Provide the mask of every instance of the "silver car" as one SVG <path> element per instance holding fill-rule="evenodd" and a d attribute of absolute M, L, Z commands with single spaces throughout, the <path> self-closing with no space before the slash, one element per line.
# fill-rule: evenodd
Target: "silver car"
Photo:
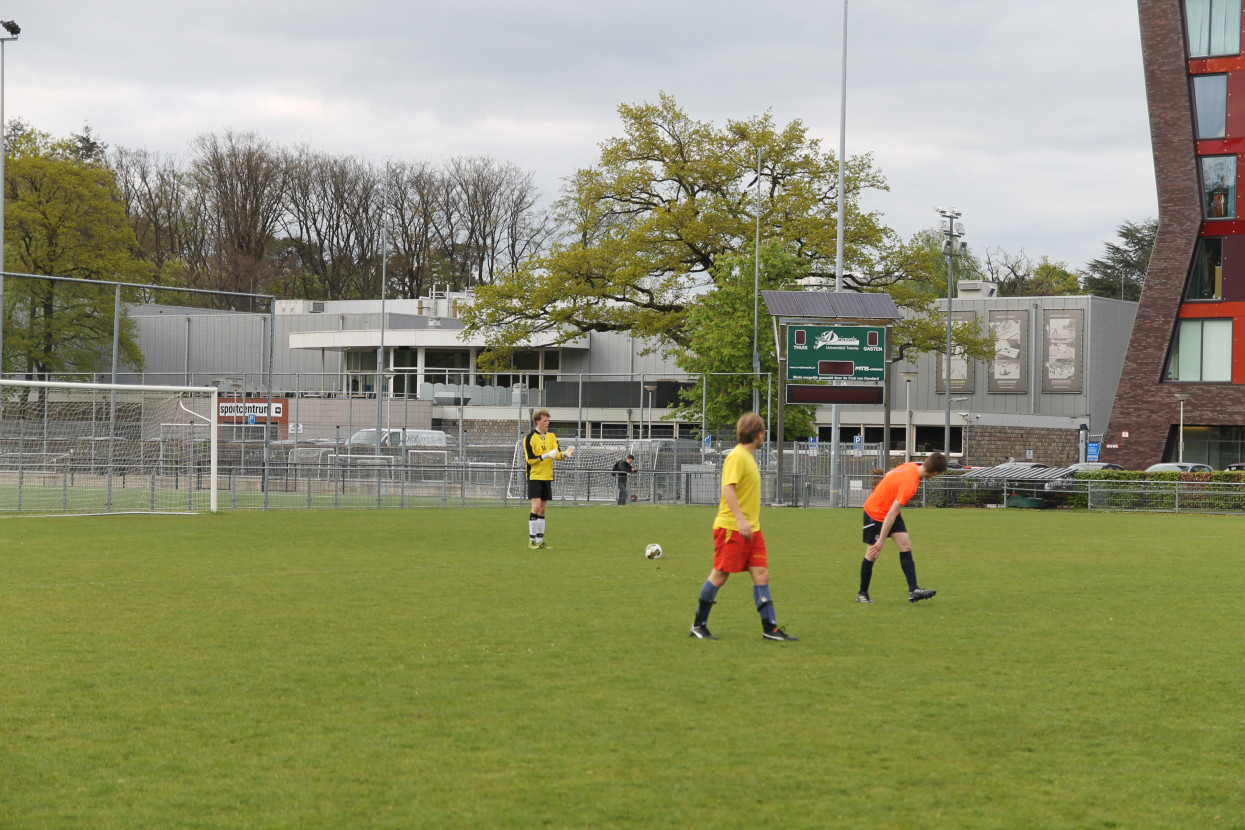
<path fill-rule="evenodd" d="M 1207 472 L 1213 472 L 1213 468 L 1206 464 L 1186 462 L 1166 462 L 1152 465 L 1144 471 L 1148 473 L 1155 472 L 1175 472 L 1184 473 Z"/>

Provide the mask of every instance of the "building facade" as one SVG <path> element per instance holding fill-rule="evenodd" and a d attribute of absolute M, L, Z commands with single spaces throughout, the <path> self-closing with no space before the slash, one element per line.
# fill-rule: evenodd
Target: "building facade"
<path fill-rule="evenodd" d="M 1245 57 L 1242 52 L 1242 0 L 1139 0 L 1138 6 L 1159 209 L 1159 227 L 1104 444 L 1103 458 L 1134 469 L 1178 457 L 1218 467 L 1245 460 L 1245 227 L 1237 208 L 1240 152 L 1245 151 Z"/>
<path fill-rule="evenodd" d="M 143 375 L 121 374 L 120 382 L 219 386 L 224 393 L 254 398 L 267 387 L 270 366 L 274 394 L 289 399 L 289 420 L 302 438 L 325 439 L 377 422 L 376 387 L 382 388 L 383 416 L 402 426 L 470 432 L 521 419 L 521 408 L 548 407 L 561 433 L 600 438 L 696 438 L 701 419 L 675 416 L 680 388 L 696 383 L 650 344 L 622 333 L 589 333 L 566 344 L 536 343 L 516 354 L 511 369 L 487 374 L 476 365 L 484 338 L 466 335 L 457 313 L 470 294 L 387 301 L 382 314 L 380 301 L 278 301 L 272 315 L 147 305 L 129 309 L 147 365 Z M 995 338 L 994 361 L 951 360 L 951 453 L 970 464 L 993 464 L 1011 457 L 1064 465 L 1083 458 L 1088 444 L 1105 428 L 1137 304 L 1087 296 L 1002 298 L 971 292 L 967 281 L 951 307 L 955 322 L 974 320 Z M 923 355 L 911 363 L 892 363 L 889 403 L 882 406 L 841 406 L 839 440 L 847 445 L 881 443 L 888 422 L 891 457 L 903 457 L 909 423 L 913 453 L 943 449 L 947 404 L 944 363 L 938 355 Z M 816 413 L 819 441 L 830 442 L 834 430 L 831 406 L 821 406 Z M 777 401 L 762 398 L 762 412 L 775 423 Z M 899 376 L 904 370 L 916 374 L 907 384 Z M 269 346 L 268 327 L 277 335 Z"/>

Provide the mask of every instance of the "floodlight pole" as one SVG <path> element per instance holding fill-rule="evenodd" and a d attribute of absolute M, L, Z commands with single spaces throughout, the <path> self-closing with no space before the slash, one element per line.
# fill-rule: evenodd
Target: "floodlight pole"
<path fill-rule="evenodd" d="M 5 69 L 4 64 L 4 47 L 7 41 L 17 41 L 17 32 L 21 31 L 11 20 L 5 28 L 12 34 L 8 36 L 0 36 L 0 377 L 3 377 L 3 337 L 4 309 L 3 298 L 5 263 L 4 251 L 5 247 L 4 226 L 5 220 L 4 213 L 6 188 L 4 187 L 5 177 L 5 169 L 4 98 Z"/>
<path fill-rule="evenodd" d="M 758 346 L 759 290 L 760 248 L 761 176 L 761 151 L 758 146 L 757 153 L 756 192 L 755 203 L 755 239 L 754 246 L 755 250 L 754 279 L 754 313 L 752 347 L 752 412 L 757 412 L 759 408 L 759 392 L 757 385 L 759 381 L 760 365 Z"/>
<path fill-rule="evenodd" d="M 836 293 L 843 290 L 846 208 L 845 194 L 846 116 L 848 26 L 848 0 L 843 0 L 843 21 L 841 67 L 840 137 L 838 167 L 837 200 L 835 286 Z M 840 439 L 841 413 L 839 403 L 831 406 L 832 420 L 831 451 L 831 505 L 837 507 L 840 500 Z M 782 449 L 779 445 L 778 462 L 781 481 Z"/>
<path fill-rule="evenodd" d="M 963 234 L 963 226 L 956 221 L 963 214 L 954 208 L 946 209 L 934 207 L 944 221 L 942 232 L 946 238 L 944 242 L 944 252 L 947 256 L 947 299 L 946 350 L 944 358 L 945 370 L 945 395 L 944 452 L 949 460 L 951 453 L 950 433 L 951 405 L 952 309 L 954 270 L 954 261 L 967 245 L 958 241 Z"/>
<path fill-rule="evenodd" d="M 385 328 L 386 324 L 385 309 L 387 273 L 388 239 L 386 218 L 389 192 L 389 165 L 387 161 L 385 185 L 380 219 L 382 243 L 380 323 L 379 345 L 377 352 L 376 382 L 377 404 L 376 455 L 380 454 L 383 431 L 383 403 L 382 396 L 384 385 L 384 356 Z"/>

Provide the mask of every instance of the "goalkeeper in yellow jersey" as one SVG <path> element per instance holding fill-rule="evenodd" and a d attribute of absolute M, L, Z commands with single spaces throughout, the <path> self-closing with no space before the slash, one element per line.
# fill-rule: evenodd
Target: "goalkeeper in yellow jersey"
<path fill-rule="evenodd" d="M 545 549 L 545 514 L 547 502 L 552 499 L 552 486 L 554 475 L 553 461 L 573 458 L 574 446 L 563 452 L 559 450 L 557 437 L 548 431 L 550 413 L 542 408 L 532 415 L 534 428 L 524 440 L 527 469 L 528 496 L 531 500 L 531 512 L 529 518 L 529 549 Z"/>

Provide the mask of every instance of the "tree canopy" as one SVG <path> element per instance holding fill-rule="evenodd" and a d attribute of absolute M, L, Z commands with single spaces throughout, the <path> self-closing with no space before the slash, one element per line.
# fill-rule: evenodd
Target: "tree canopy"
<path fill-rule="evenodd" d="M 755 237 L 758 206 L 762 241 L 778 240 L 783 250 L 803 261 L 811 278 L 833 275 L 836 237 L 837 163 L 798 120 L 779 127 L 768 114 L 719 126 L 690 118 L 670 95 L 661 95 L 659 102 L 620 106 L 623 136 L 603 142 L 598 163 L 573 174 L 557 207 L 566 231 L 546 255 L 478 290 L 476 302 L 464 318 L 472 330 L 486 331 L 499 347 L 518 345 L 540 332 L 555 332 L 567 338 L 586 331 L 628 331 L 680 347 L 688 344 L 686 312 L 699 296 L 722 282 L 718 259 L 739 254 Z M 867 155 L 849 160 L 846 196 L 847 243 L 844 257 L 849 268 L 877 259 L 877 251 L 893 242 L 893 234 L 881 224 L 879 215 L 860 208 L 860 194 L 866 189 L 886 190 L 886 182 Z M 755 191 L 759 151 L 760 157 L 760 199 Z"/>
<path fill-rule="evenodd" d="M 1157 219 L 1149 218 L 1138 222 L 1128 221 L 1121 224 L 1117 230 L 1120 242 L 1106 242 L 1104 256 L 1089 263 L 1084 269 L 1083 282 L 1085 290 L 1094 295 L 1136 301 L 1140 298 L 1158 227 Z"/>
<path fill-rule="evenodd" d="M 704 345 L 697 306 L 726 308 L 734 304 L 733 268 L 719 267 L 753 247 L 757 234 L 775 267 L 783 255 L 782 274 L 798 270 L 804 282 L 831 284 L 836 268 L 838 164 L 799 120 L 776 126 L 770 113 L 717 126 L 690 118 L 672 97 L 663 93 L 658 102 L 619 106 L 623 135 L 603 142 L 598 162 L 570 177 L 558 206 L 565 231 L 546 254 L 478 289 L 475 303 L 463 313 L 469 331 L 486 333 L 498 363 L 508 351 L 543 333 L 564 341 L 589 331 L 627 331 L 679 354 Z M 920 235 L 907 244 L 882 222 L 882 214 L 862 208 L 862 193 L 889 189 L 867 153 L 847 160 L 844 199 L 844 287 L 850 290 L 886 291 L 913 316 L 896 330 L 898 351 L 937 349 L 941 326 L 931 318 L 933 301 L 945 294 L 939 245 Z M 962 328 L 970 353 L 985 355 L 987 347 Z M 731 371 L 750 372 L 750 350 L 746 361 L 731 363 Z"/>
<path fill-rule="evenodd" d="M 137 245 L 112 175 L 98 160 L 103 146 L 89 134 L 59 140 L 21 124 L 9 137 L 5 181 L 5 268 L 11 272 L 85 279 L 147 283 L 153 270 L 136 256 Z M 114 292 L 111 288 L 72 283 L 9 277 L 4 284 L 4 370 L 35 374 L 100 371 L 108 353 L 99 344 L 111 342 Z M 123 325 L 119 346 L 127 365 L 141 368 L 142 358 L 129 325 Z"/>

